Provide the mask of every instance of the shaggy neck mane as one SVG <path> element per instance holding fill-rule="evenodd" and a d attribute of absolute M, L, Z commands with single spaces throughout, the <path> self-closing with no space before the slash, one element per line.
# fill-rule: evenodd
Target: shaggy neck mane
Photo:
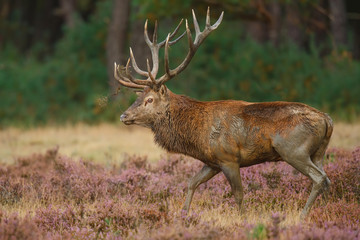
<path fill-rule="evenodd" d="M 155 142 L 170 152 L 186 154 L 196 158 L 202 159 L 201 139 L 199 139 L 200 133 L 204 130 L 198 129 L 203 127 L 204 116 L 206 113 L 203 102 L 196 101 L 185 96 L 177 95 L 170 92 L 170 103 L 166 112 L 166 114 L 160 115 L 151 128 L 155 135 Z"/>

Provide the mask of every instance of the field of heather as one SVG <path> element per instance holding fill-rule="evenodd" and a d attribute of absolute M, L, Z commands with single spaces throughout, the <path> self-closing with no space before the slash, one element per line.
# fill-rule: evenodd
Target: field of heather
<path fill-rule="evenodd" d="M 285 163 L 268 163 L 241 169 L 241 174 L 245 191 L 244 204 L 245 212 L 240 214 L 235 206 L 229 184 L 221 173 L 207 183 L 200 186 L 195 194 L 189 215 L 185 215 L 181 210 L 185 197 L 188 179 L 202 167 L 201 162 L 181 155 L 169 155 L 154 146 L 150 134 L 144 131 L 104 125 L 95 127 L 79 126 L 60 129 L 48 128 L 24 130 L 14 129 L 5 129 L 0 132 L 1 151 L 0 149 L 0 239 L 335 239 L 360 239 L 360 147 L 358 125 L 335 127 L 334 137 L 325 157 L 325 169 L 332 184 L 328 195 L 317 199 L 309 215 L 304 221 L 300 221 L 299 215 L 310 193 L 311 181 Z"/>

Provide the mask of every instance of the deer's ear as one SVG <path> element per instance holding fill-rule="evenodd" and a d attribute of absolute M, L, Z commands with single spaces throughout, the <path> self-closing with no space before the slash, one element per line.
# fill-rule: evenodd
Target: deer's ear
<path fill-rule="evenodd" d="M 142 94 L 142 91 L 135 91 L 136 95 L 139 96 Z"/>
<path fill-rule="evenodd" d="M 160 89 L 159 90 L 159 91 L 162 96 L 166 96 L 167 94 L 167 87 L 165 85 L 161 85 Z"/>

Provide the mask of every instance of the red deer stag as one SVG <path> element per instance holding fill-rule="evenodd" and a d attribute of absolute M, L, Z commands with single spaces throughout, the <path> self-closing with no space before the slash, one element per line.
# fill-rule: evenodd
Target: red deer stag
<path fill-rule="evenodd" d="M 201 44 L 209 34 L 219 26 L 223 18 L 223 12 L 214 25 L 210 25 L 210 14 L 208 8 L 205 29 L 201 32 L 193 10 L 193 21 L 196 35 L 194 41 L 186 20 L 186 31 L 178 38 L 171 41 L 179 30 L 182 20 L 173 32 L 163 42 L 157 43 L 157 24 L 151 41 L 148 36 L 146 20 L 144 28 L 144 36 L 152 55 L 152 70 L 147 60 L 147 71 L 139 69 L 130 47 L 130 57 L 125 67 L 121 67 L 115 63 L 114 75 L 118 82 L 126 87 L 140 90 L 140 94 L 134 103 L 121 115 L 120 120 L 127 125 L 135 124 L 150 128 L 154 134 L 156 143 L 170 152 L 179 153 L 193 157 L 203 162 L 205 166 L 189 182 L 187 195 L 183 210 L 188 212 L 194 192 L 199 185 L 207 181 L 222 171 L 231 185 L 232 192 L 240 209 L 243 198 L 243 191 L 239 168 L 253 165 L 269 161 L 285 161 L 303 174 L 311 179 L 313 183 L 310 195 L 300 217 L 305 217 L 317 196 L 324 190 L 328 189 L 330 182 L 323 168 L 323 157 L 333 130 L 332 120 L 328 115 L 302 103 L 276 102 L 253 103 L 233 100 L 205 102 L 195 100 L 185 96 L 174 94 L 165 86 L 166 82 L 184 70 Z M 174 69 L 169 68 L 169 47 L 186 34 L 188 39 L 189 49 L 187 55 L 180 65 Z M 160 78 L 156 78 L 159 67 L 159 50 L 165 46 L 164 62 L 165 72 Z M 130 59 L 133 69 L 145 79 L 134 78 L 131 74 L 129 69 Z"/>

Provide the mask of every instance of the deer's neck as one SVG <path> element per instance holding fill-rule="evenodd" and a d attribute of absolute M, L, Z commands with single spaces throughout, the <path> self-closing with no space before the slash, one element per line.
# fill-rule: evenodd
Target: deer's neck
<path fill-rule="evenodd" d="M 155 142 L 165 149 L 171 152 L 186 154 L 199 159 L 203 158 L 203 145 L 205 140 L 203 136 L 207 135 L 202 133 L 206 128 L 205 119 L 207 112 L 203 102 L 196 101 L 187 97 L 170 93 L 170 104 L 165 114 L 154 123 L 152 130 L 155 135 Z"/>

